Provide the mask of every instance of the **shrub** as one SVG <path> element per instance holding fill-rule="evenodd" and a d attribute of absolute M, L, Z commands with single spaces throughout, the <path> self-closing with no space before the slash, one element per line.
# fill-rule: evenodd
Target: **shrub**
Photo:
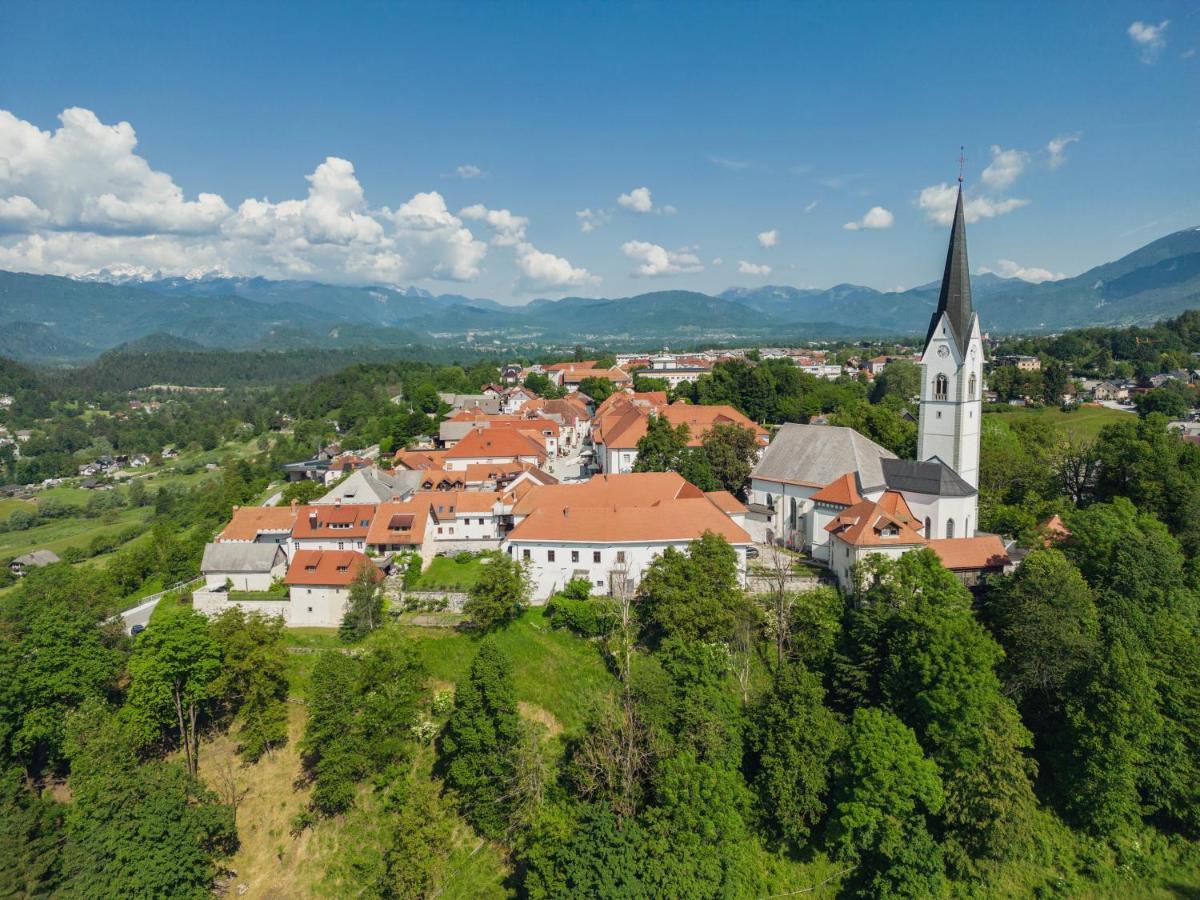
<path fill-rule="evenodd" d="M 463 565 L 471 562 L 475 558 L 475 554 L 469 551 L 460 551 L 454 555 L 453 560 L 456 564 Z"/>
<path fill-rule="evenodd" d="M 548 606 L 552 628 L 565 628 L 585 637 L 600 637 L 611 633 L 617 624 L 617 617 L 611 601 L 605 598 L 574 599 L 561 592 L 553 597 Z"/>

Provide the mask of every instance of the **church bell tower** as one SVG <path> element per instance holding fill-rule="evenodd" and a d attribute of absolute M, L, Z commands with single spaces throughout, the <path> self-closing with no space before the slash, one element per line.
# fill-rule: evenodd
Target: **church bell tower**
<path fill-rule="evenodd" d="M 969 278 L 962 190 L 962 179 L 960 175 L 957 201 L 937 309 L 932 317 L 920 363 L 922 372 L 917 457 L 922 461 L 939 458 L 972 486 L 978 488 L 983 382 L 982 378 L 983 350 L 978 316 L 973 310 Z"/>

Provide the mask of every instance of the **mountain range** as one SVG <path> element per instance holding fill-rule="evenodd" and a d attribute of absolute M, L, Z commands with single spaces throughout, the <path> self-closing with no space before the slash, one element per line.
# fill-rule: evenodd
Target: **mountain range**
<path fill-rule="evenodd" d="M 272 350 L 302 348 L 317 350 L 367 347 L 400 351 L 419 345 L 459 346 L 500 351 L 583 343 L 617 348 L 731 342 L 773 342 L 911 335 L 923 332 L 937 303 L 938 281 L 902 291 L 883 292 L 850 283 L 819 290 L 777 286 L 731 288 L 716 296 L 686 291 L 662 291 L 621 298 L 537 299 L 522 307 L 454 294 L 435 295 L 423 290 L 211 275 L 165 278 L 151 272 L 121 269 L 72 278 L 0 271 L 0 355 L 28 361 L 76 361 L 149 336 L 174 336 L 201 348 Z M 1200 305 L 1200 228 L 1189 228 L 1161 238 L 1121 258 L 1070 278 L 1037 284 L 982 273 L 972 276 L 974 300 L 986 330 L 993 333 L 1046 332 L 1096 325 L 1146 324 Z"/>

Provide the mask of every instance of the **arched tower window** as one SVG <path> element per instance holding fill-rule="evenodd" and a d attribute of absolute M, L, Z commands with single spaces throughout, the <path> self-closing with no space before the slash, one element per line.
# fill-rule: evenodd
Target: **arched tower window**
<path fill-rule="evenodd" d="M 977 384 L 977 378 L 976 374 L 972 373 L 969 378 L 968 383 L 968 400 L 976 400 Z"/>
<path fill-rule="evenodd" d="M 946 538 L 955 538 L 955 523 L 952 517 L 946 521 Z"/>
<path fill-rule="evenodd" d="M 797 527 L 798 519 L 798 504 L 796 499 L 792 498 L 790 502 L 790 526 L 794 531 Z"/>
<path fill-rule="evenodd" d="M 934 400 L 946 400 L 948 397 L 948 378 L 943 374 L 938 374 L 934 381 Z"/>
<path fill-rule="evenodd" d="M 931 519 L 927 516 L 924 520 L 924 536 L 928 539 L 932 539 Z"/>

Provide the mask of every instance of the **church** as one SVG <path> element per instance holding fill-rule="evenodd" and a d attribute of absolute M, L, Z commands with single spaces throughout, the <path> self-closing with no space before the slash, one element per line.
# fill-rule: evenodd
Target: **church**
<path fill-rule="evenodd" d="M 917 460 L 903 460 L 851 428 L 800 424 L 784 424 L 751 474 L 750 508 L 766 526 L 766 539 L 807 553 L 829 566 L 843 589 L 852 586 L 855 566 L 874 553 L 894 558 L 914 549 L 929 547 L 969 586 L 1009 565 L 1008 555 L 999 536 L 977 533 L 983 351 L 979 317 L 972 307 L 961 180 L 937 308 L 931 319 L 922 355 Z"/>

